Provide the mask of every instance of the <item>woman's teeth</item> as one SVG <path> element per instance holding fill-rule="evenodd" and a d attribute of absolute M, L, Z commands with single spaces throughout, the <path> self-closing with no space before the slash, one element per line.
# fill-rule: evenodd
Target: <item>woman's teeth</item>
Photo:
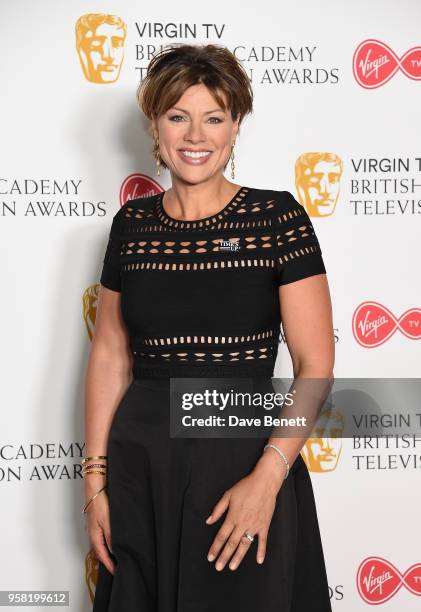
<path fill-rule="evenodd" d="M 199 158 L 208 156 L 210 153 L 210 151 L 195 152 L 183 150 L 181 150 L 181 152 L 184 156 L 194 158 Z"/>

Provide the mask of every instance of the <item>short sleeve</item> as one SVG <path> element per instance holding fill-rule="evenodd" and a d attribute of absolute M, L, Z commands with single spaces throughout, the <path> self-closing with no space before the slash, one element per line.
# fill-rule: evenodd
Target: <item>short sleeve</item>
<path fill-rule="evenodd" d="M 277 284 L 280 286 L 315 275 L 326 273 L 320 245 L 310 218 L 306 210 L 294 197 L 289 191 L 283 191 L 279 200 L 276 205 L 276 211 L 274 223 L 275 244 L 277 272 Z"/>
<path fill-rule="evenodd" d="M 108 243 L 106 249 L 103 261 L 103 265 L 100 282 L 103 286 L 114 291 L 121 292 L 121 277 L 120 254 L 120 217 L 118 212 L 113 219 L 109 235 Z"/>

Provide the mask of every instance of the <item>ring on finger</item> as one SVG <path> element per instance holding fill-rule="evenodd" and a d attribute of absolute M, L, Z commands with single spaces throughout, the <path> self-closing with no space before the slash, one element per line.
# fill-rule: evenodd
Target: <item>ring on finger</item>
<path fill-rule="evenodd" d="M 245 537 L 251 542 L 255 541 L 254 540 L 254 536 L 252 535 L 248 532 L 244 532 L 243 537 Z"/>

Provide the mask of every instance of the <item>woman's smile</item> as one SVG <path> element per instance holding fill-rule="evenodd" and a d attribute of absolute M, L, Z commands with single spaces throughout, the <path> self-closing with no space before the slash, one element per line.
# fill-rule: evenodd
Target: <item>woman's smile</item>
<path fill-rule="evenodd" d="M 178 149 L 177 153 L 179 156 L 185 163 L 196 166 L 198 165 L 202 165 L 207 162 L 211 155 L 213 151 L 205 150 L 182 149 Z"/>

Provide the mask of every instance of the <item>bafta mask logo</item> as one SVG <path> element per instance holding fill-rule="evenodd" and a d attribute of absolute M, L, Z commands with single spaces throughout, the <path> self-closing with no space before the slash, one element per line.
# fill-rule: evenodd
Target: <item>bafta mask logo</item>
<path fill-rule="evenodd" d="M 102 84 L 115 82 L 119 77 L 124 55 L 124 46 L 127 30 L 127 24 L 119 17 L 114 15 L 89 13 L 79 17 L 75 25 L 76 39 L 76 47 L 84 75 L 88 81 Z"/>
<path fill-rule="evenodd" d="M 84 293 L 82 298 L 83 312 L 83 316 L 89 337 L 91 341 L 93 337 L 95 324 L 97 306 L 99 291 L 99 284 L 97 284 L 87 288 Z"/>
<path fill-rule="evenodd" d="M 343 170 L 343 161 L 339 156 L 333 153 L 309 152 L 303 154 L 296 160 L 295 167 L 295 177 L 297 193 L 300 202 L 306 210 L 310 217 L 325 217 L 333 214 L 338 200 L 340 188 L 340 180 Z"/>
<path fill-rule="evenodd" d="M 342 448 L 342 437 L 344 425 L 344 416 L 331 408 L 326 408 L 321 412 L 317 421 L 317 425 L 312 432 L 311 437 L 307 439 L 302 449 L 301 453 L 307 465 L 309 471 L 318 473 L 334 471 L 337 466 Z"/>

